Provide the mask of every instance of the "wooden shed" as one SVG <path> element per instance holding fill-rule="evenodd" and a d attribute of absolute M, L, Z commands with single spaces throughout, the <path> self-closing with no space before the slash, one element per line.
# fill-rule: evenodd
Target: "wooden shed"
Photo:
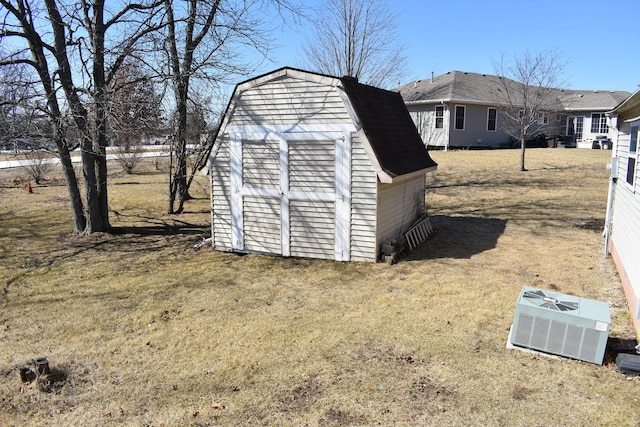
<path fill-rule="evenodd" d="M 387 239 L 397 238 L 416 218 L 425 212 L 425 174 L 438 166 L 430 157 L 407 111 L 400 94 L 361 84 L 351 77 L 338 78 L 290 68 L 283 68 L 238 84 L 235 89 L 218 132 L 209 162 L 211 182 L 212 242 L 215 250 L 349 261 L 378 261 L 382 243 Z"/>

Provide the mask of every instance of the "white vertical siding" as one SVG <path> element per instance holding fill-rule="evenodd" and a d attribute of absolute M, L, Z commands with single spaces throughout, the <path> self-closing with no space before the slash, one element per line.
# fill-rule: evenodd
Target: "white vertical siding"
<path fill-rule="evenodd" d="M 353 133 L 352 141 L 351 168 L 351 259 L 355 261 L 377 261 L 376 225 L 377 193 L 377 178 L 370 160 L 361 141 L 357 135 Z"/>
<path fill-rule="evenodd" d="M 231 238 L 231 228 L 230 165 L 229 138 L 222 138 L 220 147 L 212 163 L 210 172 L 211 176 L 212 221 L 212 232 L 213 248 L 217 250 L 227 251 L 232 249 Z"/>
<path fill-rule="evenodd" d="M 399 237 L 400 233 L 410 226 L 413 221 L 424 211 L 425 181 L 425 175 L 417 177 L 391 184 L 378 184 L 377 243 L 379 245 L 385 240 Z"/>

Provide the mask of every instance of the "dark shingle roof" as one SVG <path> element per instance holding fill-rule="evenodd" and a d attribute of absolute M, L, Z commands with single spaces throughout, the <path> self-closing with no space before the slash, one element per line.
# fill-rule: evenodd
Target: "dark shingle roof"
<path fill-rule="evenodd" d="M 610 91 L 566 90 L 562 90 L 559 96 L 560 101 L 566 110 L 610 110 L 619 104 L 631 94 L 625 91 Z"/>
<path fill-rule="evenodd" d="M 429 155 L 400 94 L 359 83 L 354 78 L 344 77 L 340 79 L 347 95 L 361 123 L 362 127 L 382 169 L 392 177 L 438 166 Z"/>
<path fill-rule="evenodd" d="M 496 98 L 493 92 L 500 77 L 493 75 L 456 71 L 452 71 L 429 79 L 414 81 L 398 87 L 394 90 L 399 92 L 407 103 L 414 103 L 418 102 L 431 103 L 443 101 L 448 102 L 461 102 L 481 104 L 494 104 Z M 559 107 L 567 111 L 576 110 L 611 110 L 631 94 L 625 91 L 610 91 L 604 90 L 596 91 L 580 90 L 556 89 L 555 94 Z"/>
<path fill-rule="evenodd" d="M 442 75 L 436 76 L 431 79 L 419 80 L 403 85 L 394 90 L 398 92 L 402 95 L 405 102 L 428 101 L 432 102 L 437 101 L 451 101 L 484 102 L 493 99 L 492 92 L 493 87 L 497 84 L 498 77 L 490 75 L 456 71 L 452 71 Z"/>

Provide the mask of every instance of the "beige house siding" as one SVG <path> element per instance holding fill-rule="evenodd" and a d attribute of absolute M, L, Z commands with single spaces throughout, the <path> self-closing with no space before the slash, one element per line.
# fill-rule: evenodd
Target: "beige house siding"
<path fill-rule="evenodd" d="M 424 203 L 424 176 L 403 181 L 403 177 L 437 166 L 424 149 L 398 94 L 359 84 L 353 79 L 342 79 L 285 68 L 238 85 L 225 115 L 211 159 L 212 229 L 214 249 L 349 261 L 377 261 L 382 229 L 389 235 L 398 233 L 407 224 L 393 225 L 401 220 L 411 221 L 415 216 L 415 194 L 419 189 Z M 409 207 L 398 212 L 398 206 L 405 202 L 402 196 L 393 193 L 394 188 L 412 193 Z M 380 217 L 377 210 L 382 199 L 386 210 Z M 379 180 L 401 182 L 380 186 Z M 410 159 L 405 159 L 400 153 L 412 152 Z M 386 143 L 403 149 L 389 150 Z"/>
<path fill-rule="evenodd" d="M 230 196 L 230 165 L 229 142 L 228 138 L 222 138 L 219 148 L 212 162 L 210 170 L 211 182 L 212 216 L 212 232 L 213 248 L 217 250 L 228 251 L 232 249 L 231 238 L 231 219 Z"/>
<path fill-rule="evenodd" d="M 372 163 L 360 139 L 354 134 L 352 139 L 351 204 L 351 260 L 356 261 L 377 261 L 376 224 L 377 198 L 377 178 L 373 171 Z"/>
<path fill-rule="evenodd" d="M 378 246 L 388 239 L 393 239 L 399 237 L 400 233 L 408 228 L 420 213 L 424 212 L 425 190 L 425 175 L 391 184 L 378 184 L 378 199 L 377 224 Z"/>
<path fill-rule="evenodd" d="M 236 108 L 233 114 L 234 125 L 260 125 L 266 123 L 280 125 L 297 125 L 323 123 L 350 123 L 350 118 L 336 89 L 321 83 L 289 78 L 283 78 L 264 85 L 252 88 L 244 92 L 238 100 Z M 304 98 L 304 103 L 291 101 Z"/>
<path fill-rule="evenodd" d="M 640 119 L 630 123 L 619 119 L 619 132 L 615 146 L 614 155 L 618 160 L 617 181 L 614 192 L 615 197 L 612 205 L 611 236 L 611 252 L 617 265 L 638 335 L 640 337 L 640 307 L 638 301 L 640 294 L 640 262 L 638 262 L 638 254 L 640 254 L 640 209 L 640 175 L 640 168 L 637 161 L 635 167 L 636 180 L 634 185 L 627 183 L 627 175 L 630 139 L 630 130 L 632 123 L 635 127 L 640 124 Z M 625 117 L 640 117 L 640 107 L 627 113 Z"/>
<path fill-rule="evenodd" d="M 334 259 L 335 231 L 335 202 L 329 201 L 306 201 L 292 200 L 290 203 L 290 225 L 291 243 L 291 256 L 326 259 Z"/>
<path fill-rule="evenodd" d="M 433 147 L 448 147 L 449 137 L 449 112 L 448 108 L 444 108 L 443 124 L 443 128 L 435 128 L 435 106 L 432 105 L 427 107 L 421 107 L 407 106 L 407 107 L 419 133 L 426 146 Z"/>
<path fill-rule="evenodd" d="M 335 162 L 335 142 L 330 140 L 328 141 L 292 141 L 288 143 L 289 155 L 289 189 L 292 191 L 308 191 L 333 193 L 335 189 L 335 175 L 336 171 Z"/>
<path fill-rule="evenodd" d="M 606 221 L 605 236 L 608 247 L 618 270 L 637 334 L 640 338 L 640 263 L 637 258 L 640 253 L 640 200 L 640 164 L 638 156 L 638 146 L 635 153 L 630 153 L 631 128 L 640 126 L 640 92 L 637 91 L 610 113 L 610 123 L 613 129 L 614 139 L 612 165 L 617 161 L 617 168 L 615 185 L 610 186 L 609 196 L 612 203 L 607 212 L 609 216 Z M 635 179 L 631 184 L 627 182 L 627 176 L 630 156 L 635 159 Z"/>
<path fill-rule="evenodd" d="M 281 208 L 280 199 L 276 197 L 265 197 L 243 196 L 243 209 L 244 219 L 243 223 L 244 243 L 244 249 L 248 251 L 272 254 L 281 254 Z"/>

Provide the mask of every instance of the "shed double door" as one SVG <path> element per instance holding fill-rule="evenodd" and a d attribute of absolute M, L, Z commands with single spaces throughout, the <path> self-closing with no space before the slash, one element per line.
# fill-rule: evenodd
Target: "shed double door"
<path fill-rule="evenodd" d="M 289 139 L 272 137 L 265 139 L 241 139 L 232 153 L 232 197 L 236 193 L 236 200 L 232 202 L 233 242 L 235 249 L 254 252 L 314 258 L 344 260 L 349 260 L 349 202 L 348 191 L 349 155 L 345 155 L 344 141 L 340 138 L 328 139 Z"/>

